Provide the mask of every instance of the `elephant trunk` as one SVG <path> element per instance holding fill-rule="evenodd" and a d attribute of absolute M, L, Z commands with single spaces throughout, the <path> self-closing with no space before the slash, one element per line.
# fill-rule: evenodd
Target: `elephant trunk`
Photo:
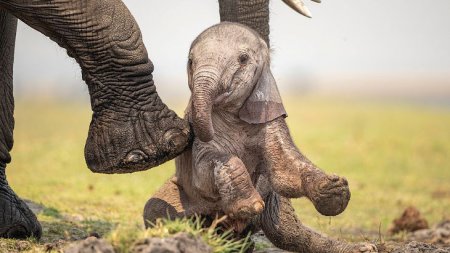
<path fill-rule="evenodd" d="M 213 101 L 217 94 L 217 90 L 219 79 L 216 71 L 212 70 L 201 70 L 194 73 L 192 80 L 193 80 L 192 103 L 193 109 L 192 114 L 192 118 L 194 131 L 200 140 L 204 142 L 208 142 L 212 140 L 214 136 L 214 130 L 212 120 L 212 113 Z"/>

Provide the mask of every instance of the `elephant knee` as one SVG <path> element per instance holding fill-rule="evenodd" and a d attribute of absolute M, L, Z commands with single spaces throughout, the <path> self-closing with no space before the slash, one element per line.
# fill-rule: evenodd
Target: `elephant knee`
<path fill-rule="evenodd" d="M 301 197 L 305 195 L 302 187 L 302 183 L 301 178 L 286 174 L 284 175 L 280 173 L 281 174 L 274 173 L 270 179 L 273 190 L 282 196 L 289 198 L 297 198 Z"/>

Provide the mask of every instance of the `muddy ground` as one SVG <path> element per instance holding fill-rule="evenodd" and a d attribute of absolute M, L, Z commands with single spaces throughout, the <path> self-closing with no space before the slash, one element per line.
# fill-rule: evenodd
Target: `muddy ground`
<path fill-rule="evenodd" d="M 375 242 L 369 242 L 376 244 L 380 253 L 450 253 L 450 220 L 445 220 L 429 228 L 428 222 L 423 218 L 418 210 L 413 207 L 409 207 L 403 212 L 402 216 L 393 221 L 392 226 L 389 230 L 388 238 L 383 239 L 379 232 L 373 231 L 364 231 L 363 234 L 370 235 L 371 238 L 380 238 Z M 85 252 L 100 252 L 111 253 L 115 252 L 112 246 L 105 240 L 95 233 L 91 233 L 89 238 L 84 237 L 74 238 L 67 240 L 60 240 L 41 242 L 34 246 L 30 241 L 23 241 L 0 242 L 0 253 L 6 252 L 11 253 L 34 250 L 37 246 L 38 252 L 68 252 L 72 253 Z M 274 247 L 261 231 L 252 237 L 256 245 L 254 253 L 285 253 L 287 252 Z M 34 203 L 30 201 L 26 201 L 35 214 L 43 211 L 45 207 Z M 356 235 L 361 234 L 361 231 L 348 231 L 342 234 Z M 133 252 L 154 252 L 152 251 L 143 251 L 133 249 Z M 194 249 L 200 247 L 201 243 L 196 242 Z M 201 250 L 206 253 L 208 250 Z M 179 251 L 172 251 L 175 253 Z"/>
<path fill-rule="evenodd" d="M 406 240 L 388 241 L 375 243 L 380 253 L 450 253 L 450 221 L 444 221 L 431 228 L 425 229 L 421 229 L 407 235 Z M 146 239 L 145 243 L 138 244 L 130 251 L 134 253 L 147 252 L 151 253 L 164 252 L 177 253 L 181 252 L 186 253 L 207 252 L 211 252 L 206 245 L 197 239 L 191 238 L 184 234 L 177 234 L 174 238 L 164 239 Z M 88 250 L 94 246 L 96 251 L 91 251 L 95 253 L 101 252 L 110 253 L 114 252 L 113 248 L 105 241 L 96 239 L 91 237 L 81 243 L 76 244 L 71 246 L 67 252 L 70 253 L 91 252 Z M 255 253 L 285 253 L 287 252 L 274 247 L 264 235 L 263 233 L 258 233 L 252 238 L 256 245 Z M 179 241 L 177 238 L 183 238 Z"/>
<path fill-rule="evenodd" d="M 369 242 L 376 244 L 379 252 L 382 253 L 450 253 L 450 220 L 445 220 L 437 224 L 430 228 L 427 220 L 423 217 L 418 209 L 414 206 L 410 206 L 405 209 L 401 216 L 394 220 L 388 232 L 389 239 L 385 241 L 380 234 L 377 242 Z M 261 233 L 254 236 L 254 240 L 261 245 L 267 245 L 267 248 L 262 249 L 255 251 L 258 253 L 277 253 L 288 252 L 276 248 L 268 241 L 264 234 Z M 366 232 L 362 234 L 370 234 L 374 237 L 376 237 L 376 232 Z M 402 234 L 404 236 L 398 236 L 398 234 Z"/>
<path fill-rule="evenodd" d="M 374 242 L 377 246 L 380 253 L 450 253 L 450 220 L 446 220 L 428 229 L 422 229 L 406 235 L 404 239 L 397 239 L 380 242 Z M 114 253 L 112 246 L 106 241 L 102 239 L 98 240 L 92 236 L 87 239 L 75 242 L 60 240 L 50 243 L 46 243 L 39 247 L 41 252 L 68 252 L 72 253 L 85 252 L 91 252 L 91 246 L 95 246 L 95 253 L 105 252 L 106 253 Z M 264 235 L 263 233 L 259 233 L 253 236 L 256 245 L 255 253 L 285 253 L 287 252 L 274 247 Z M 7 249 L 0 244 L 0 252 L 6 252 L 10 253 L 31 250 L 33 246 L 27 241 L 15 241 L 14 244 L 9 246 L 7 252 L 1 249 Z M 75 250 L 72 246 L 77 245 Z"/>
<path fill-rule="evenodd" d="M 413 207 L 408 207 L 401 216 L 393 221 L 393 224 L 389 231 L 391 238 L 387 240 L 383 240 L 380 235 L 379 242 L 370 242 L 377 245 L 377 247 L 380 253 L 450 253 L 450 220 L 445 220 L 429 228 L 428 223 L 421 215 L 419 211 Z M 254 236 L 254 241 L 261 245 L 267 245 L 267 248 L 256 250 L 255 253 L 283 253 L 288 252 L 275 248 L 262 233 L 260 233 Z M 394 236 L 399 233 L 403 233 L 403 236 Z M 374 236 L 376 232 L 372 232 Z"/>
<path fill-rule="evenodd" d="M 390 240 L 381 242 L 371 242 L 376 244 L 380 253 L 450 253 L 450 220 L 446 220 L 438 224 L 432 228 L 428 229 L 419 230 L 412 233 L 408 234 L 404 240 L 396 239 L 398 240 Z M 263 249 L 256 250 L 255 253 L 287 253 L 288 251 L 281 250 L 274 247 L 262 233 L 261 233 L 254 236 L 254 240 L 258 243 L 267 246 Z"/>

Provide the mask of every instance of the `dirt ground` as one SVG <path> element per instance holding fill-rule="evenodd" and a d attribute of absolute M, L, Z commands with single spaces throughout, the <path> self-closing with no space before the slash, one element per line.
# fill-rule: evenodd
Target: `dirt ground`
<path fill-rule="evenodd" d="M 384 239 L 379 235 L 380 239 L 375 243 L 380 253 L 450 253 L 450 220 L 444 220 L 429 228 L 428 222 L 415 207 L 407 207 L 401 216 L 393 221 L 392 226 L 389 230 L 388 238 Z M 74 242 L 73 240 L 60 240 L 44 243 L 43 247 L 39 247 L 39 252 L 81 252 L 73 249 L 75 244 L 75 249 L 84 248 L 84 244 L 91 246 L 92 243 L 86 243 L 94 239 L 97 252 L 101 252 L 110 253 L 114 252 L 111 245 L 106 240 L 100 239 L 98 240 L 94 237 L 101 237 L 96 234 L 91 234 L 88 239 L 82 238 L 72 238 L 79 241 Z M 277 248 L 266 238 L 262 232 L 260 232 L 251 237 L 255 244 L 255 253 L 284 253 L 288 252 Z M 29 241 L 14 241 L 7 245 L 0 245 L 0 252 L 19 252 L 32 250 L 33 248 Z M 26 200 L 26 202 L 35 213 L 43 212 L 44 207 L 31 201 Z M 365 233 L 373 236 L 370 237 L 375 238 L 378 233 L 374 231 Z M 362 231 L 347 231 L 348 234 L 360 234 Z"/>
<path fill-rule="evenodd" d="M 400 239 L 390 239 L 377 244 L 377 247 L 380 253 L 450 253 L 450 220 L 446 220 L 428 229 L 423 229 L 410 233 L 406 234 Z M 277 248 L 272 245 L 263 233 L 258 233 L 252 237 L 256 244 L 255 253 L 286 253 L 288 252 Z M 66 252 L 67 249 L 73 250 L 69 252 L 79 252 L 71 249 L 69 245 L 72 242 L 59 240 L 52 243 L 45 243 L 43 248 L 39 248 L 43 252 Z M 30 242 L 26 241 L 16 241 L 11 245 L 9 246 L 7 251 L 0 250 L 0 252 L 17 252 L 28 251 L 32 249 Z M 99 246 L 95 249 L 105 249 L 105 251 L 101 251 L 99 252 L 113 253 L 112 248 L 109 243 L 104 240 L 101 240 Z M 85 244 L 84 241 L 80 241 L 78 248 Z M 0 245 L 0 249 L 5 249 L 7 248 Z M 86 240 L 92 239 L 94 237 L 91 237 Z"/>
<path fill-rule="evenodd" d="M 427 220 L 423 217 L 418 209 L 413 206 L 409 206 L 404 211 L 401 216 L 394 220 L 391 227 L 388 231 L 390 238 L 386 240 L 380 239 L 379 242 L 375 242 L 380 253 L 450 253 L 450 220 L 445 220 L 430 228 Z M 254 236 L 254 241 L 261 245 L 266 245 L 267 247 L 255 251 L 258 253 L 281 253 L 285 251 L 275 248 L 267 239 L 264 235 L 261 233 Z"/>
<path fill-rule="evenodd" d="M 431 228 L 417 230 L 403 235 L 402 238 L 397 239 L 393 238 L 382 242 L 375 243 L 380 253 L 450 253 L 450 220 L 446 220 L 437 224 Z M 280 250 L 273 246 L 263 234 L 259 233 L 254 236 L 253 238 L 257 244 L 267 246 L 262 249 L 257 249 L 254 253 L 286 253 L 287 251 Z"/>

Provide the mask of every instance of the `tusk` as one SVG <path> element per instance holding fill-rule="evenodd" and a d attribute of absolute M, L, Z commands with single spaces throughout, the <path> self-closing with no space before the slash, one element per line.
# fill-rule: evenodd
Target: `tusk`
<path fill-rule="evenodd" d="M 307 17 L 311 18 L 312 16 L 311 12 L 309 10 L 304 4 L 301 0 L 283 0 L 287 5 L 299 13 Z M 316 1 L 321 1 L 319 0 L 318 0 Z"/>

